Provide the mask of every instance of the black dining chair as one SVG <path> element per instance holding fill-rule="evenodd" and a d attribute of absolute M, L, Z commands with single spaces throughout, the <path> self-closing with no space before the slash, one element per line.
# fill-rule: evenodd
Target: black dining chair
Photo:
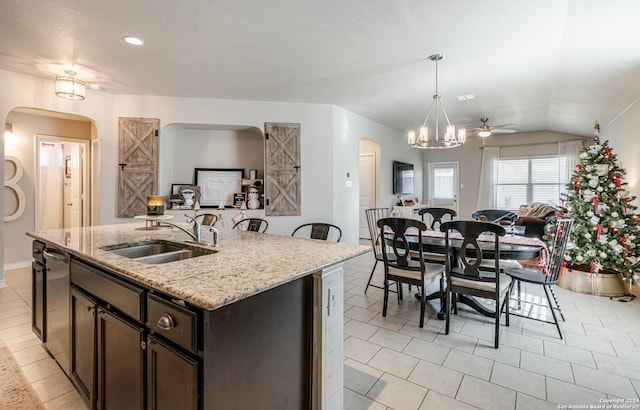
<path fill-rule="evenodd" d="M 552 315 L 553 321 L 546 320 L 534 317 L 530 314 L 512 313 L 514 315 L 528 318 L 548 323 L 555 324 L 561 340 L 563 338 L 558 319 L 555 312 L 557 309 L 563 321 L 565 320 L 557 298 L 553 290 L 553 286 L 557 284 L 564 260 L 564 254 L 570 235 L 573 223 L 573 219 L 569 218 L 560 218 L 556 222 L 552 245 L 549 251 L 549 255 L 546 266 L 541 270 L 521 268 L 517 269 L 510 268 L 505 270 L 505 274 L 509 275 L 513 280 L 510 289 L 510 294 L 512 293 L 514 284 L 517 284 L 517 308 L 521 309 L 522 303 L 537 306 L 541 306 L 549 309 Z M 531 301 L 523 301 L 521 297 L 521 282 L 541 286 L 545 293 L 548 305 L 535 303 Z M 551 296 L 553 296 L 554 303 L 552 304 Z"/>
<path fill-rule="evenodd" d="M 238 229 L 248 231 L 263 233 L 267 230 L 268 226 L 268 221 L 260 218 L 246 218 L 239 221 L 234 225 L 232 229 Z"/>
<path fill-rule="evenodd" d="M 383 261 L 382 247 L 385 246 L 384 241 L 379 235 L 379 230 L 377 226 L 377 221 L 381 219 L 389 216 L 389 208 L 372 208 L 364 210 L 366 218 L 375 261 L 365 288 L 365 294 L 370 286 L 381 289 L 385 288 L 371 283 L 375 270 L 379 261 Z"/>
<path fill-rule="evenodd" d="M 425 221 L 425 215 L 431 216 L 432 220 L 429 229 L 434 230 L 438 229 L 443 222 L 443 217 L 449 220 L 453 220 L 457 216 L 457 212 L 454 210 L 446 208 L 430 207 L 422 208 L 418 211 L 423 223 Z M 445 255 L 441 253 L 423 252 L 423 256 L 427 262 L 438 263 L 444 264 L 445 260 Z M 415 251 L 412 251 L 412 257 L 417 258 Z"/>
<path fill-rule="evenodd" d="M 418 215 L 420 215 L 422 222 L 425 222 L 425 214 L 432 217 L 432 221 L 429 227 L 429 229 L 433 230 L 438 229 L 443 222 L 443 218 L 448 216 L 448 220 L 454 220 L 458 213 L 454 210 L 446 208 L 434 207 L 426 207 L 418 210 Z"/>
<path fill-rule="evenodd" d="M 472 214 L 472 218 L 475 220 L 503 225 L 509 225 L 512 229 L 519 216 L 517 213 L 507 210 L 493 209 L 477 210 Z M 516 268 L 514 269 L 522 268 L 522 265 L 516 260 L 501 260 L 501 269 L 503 270 L 507 268 Z M 493 260 L 485 259 L 482 264 L 481 269 L 491 269 L 493 265 Z"/>
<path fill-rule="evenodd" d="M 193 219 L 198 219 L 202 218 L 201 223 L 200 221 L 201 226 L 213 227 L 217 222 L 218 220 L 218 216 L 214 214 L 208 213 L 202 213 L 204 214 L 199 214 Z"/>
<path fill-rule="evenodd" d="M 385 271 L 383 309 L 382 316 L 386 317 L 387 311 L 390 280 L 399 285 L 397 290 L 399 303 L 403 301 L 402 288 L 402 283 L 419 286 L 420 290 L 420 301 L 421 305 L 419 327 L 423 328 L 426 302 L 426 295 L 425 288 L 443 276 L 444 266 L 440 264 L 427 263 L 421 256 L 416 260 L 411 257 L 409 251 L 410 246 L 406 236 L 408 230 L 417 231 L 416 250 L 421 255 L 423 246 L 421 232 L 427 229 L 426 225 L 422 222 L 414 219 L 392 217 L 379 219 L 377 223 L 381 240 L 387 238 L 387 246 L 382 246 L 382 252 Z M 440 282 L 441 289 L 442 293 L 442 282 Z"/>
<path fill-rule="evenodd" d="M 300 225 L 292 232 L 291 236 L 301 236 L 306 231 L 310 232 L 304 236 L 312 239 L 326 240 L 329 241 L 340 242 L 342 231 L 338 226 L 327 223 L 319 223 L 309 223 Z"/>
<path fill-rule="evenodd" d="M 495 328 L 494 347 L 498 349 L 499 343 L 500 317 L 503 310 L 506 314 L 506 325 L 509 326 L 509 312 L 508 293 L 512 279 L 500 271 L 499 237 L 506 234 L 505 228 L 494 223 L 462 220 L 446 222 L 440 226 L 440 230 L 445 232 L 445 243 L 447 259 L 445 266 L 446 287 L 445 304 L 445 333 L 449 335 L 451 310 L 453 305 L 454 314 L 458 314 L 456 300 L 459 295 L 469 295 L 489 299 L 495 301 Z M 482 249 L 478 243 L 478 237 L 484 233 L 492 233 L 495 259 L 493 259 L 493 270 L 479 269 L 483 259 Z M 462 246 L 458 248 L 452 246 L 449 240 L 450 232 L 457 232 L 463 236 Z"/>

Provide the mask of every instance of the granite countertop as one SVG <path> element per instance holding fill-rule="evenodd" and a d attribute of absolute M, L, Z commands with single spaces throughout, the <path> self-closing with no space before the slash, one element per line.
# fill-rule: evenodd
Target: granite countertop
<path fill-rule="evenodd" d="M 159 239 L 181 242 L 190 239 L 185 233 L 175 228 L 147 230 L 141 222 L 133 223 L 96 226 L 81 228 L 58 229 L 27 233 L 27 235 L 57 247 L 73 255 L 151 288 L 157 290 L 206 310 L 213 310 L 323 269 L 328 266 L 370 251 L 368 246 L 295 238 L 287 236 L 232 230 L 221 230 L 218 253 L 162 264 L 146 264 L 100 249 L 105 246 Z M 203 229 L 203 237 L 208 239 L 209 232 Z M 189 224 L 183 224 L 185 228 L 189 229 Z"/>

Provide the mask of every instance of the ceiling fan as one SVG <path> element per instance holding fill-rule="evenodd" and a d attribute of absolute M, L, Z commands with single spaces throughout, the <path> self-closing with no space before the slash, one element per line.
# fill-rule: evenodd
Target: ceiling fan
<path fill-rule="evenodd" d="M 516 131 L 515 129 L 507 128 L 505 127 L 512 127 L 512 124 L 506 124 L 494 126 L 491 126 L 486 123 L 490 120 L 485 117 L 480 119 L 483 125 L 480 127 L 473 128 L 473 131 L 476 132 L 479 137 L 485 138 L 495 133 L 503 133 L 501 134 L 515 133 Z"/>

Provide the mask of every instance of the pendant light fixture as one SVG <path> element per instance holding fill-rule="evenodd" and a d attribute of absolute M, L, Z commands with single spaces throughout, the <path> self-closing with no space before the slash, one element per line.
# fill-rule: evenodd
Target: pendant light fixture
<path fill-rule="evenodd" d="M 413 147 L 423 149 L 430 149 L 451 148 L 461 146 L 466 140 L 466 129 L 458 129 L 456 135 L 456 127 L 450 122 L 438 91 L 438 61 L 444 57 L 440 54 L 433 54 L 427 58 L 436 63 L 436 70 L 435 93 L 430 108 L 422 125 L 419 130 L 417 137 L 415 131 L 409 131 L 408 136 L 408 143 Z M 433 133 L 429 133 L 428 122 L 430 115 L 435 107 L 435 121 Z M 440 107 L 446 123 L 442 136 L 440 133 Z"/>
<path fill-rule="evenodd" d="M 85 100 L 85 83 L 82 81 L 76 78 L 77 73 L 71 70 L 66 70 L 65 75 L 56 77 L 56 89 L 55 93 L 58 97 L 74 100 Z"/>

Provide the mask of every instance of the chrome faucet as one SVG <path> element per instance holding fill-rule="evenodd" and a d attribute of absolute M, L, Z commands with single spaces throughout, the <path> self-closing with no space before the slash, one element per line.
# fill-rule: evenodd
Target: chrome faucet
<path fill-rule="evenodd" d="M 216 247 L 218 246 L 219 238 L 220 233 L 219 230 L 212 225 L 211 227 L 210 225 L 210 232 L 212 232 L 212 246 Z"/>
<path fill-rule="evenodd" d="M 168 225 L 179 229 L 188 235 L 193 241 L 198 242 L 200 241 L 199 228 L 198 229 L 197 233 L 196 235 L 195 227 L 195 225 L 193 233 L 183 227 L 174 223 L 169 222 L 165 221 L 161 221 L 161 225 Z"/>
<path fill-rule="evenodd" d="M 188 220 L 188 222 L 193 223 L 192 232 L 179 225 L 166 221 L 162 221 L 161 224 L 169 225 L 175 227 L 179 229 L 191 237 L 193 241 L 199 244 L 210 246 L 217 246 L 219 239 L 219 230 L 211 225 L 210 230 L 212 233 L 213 239 L 211 243 L 202 240 L 201 235 L 201 223 L 197 220 L 197 216 L 195 217 L 191 217 L 185 214 Z"/>

